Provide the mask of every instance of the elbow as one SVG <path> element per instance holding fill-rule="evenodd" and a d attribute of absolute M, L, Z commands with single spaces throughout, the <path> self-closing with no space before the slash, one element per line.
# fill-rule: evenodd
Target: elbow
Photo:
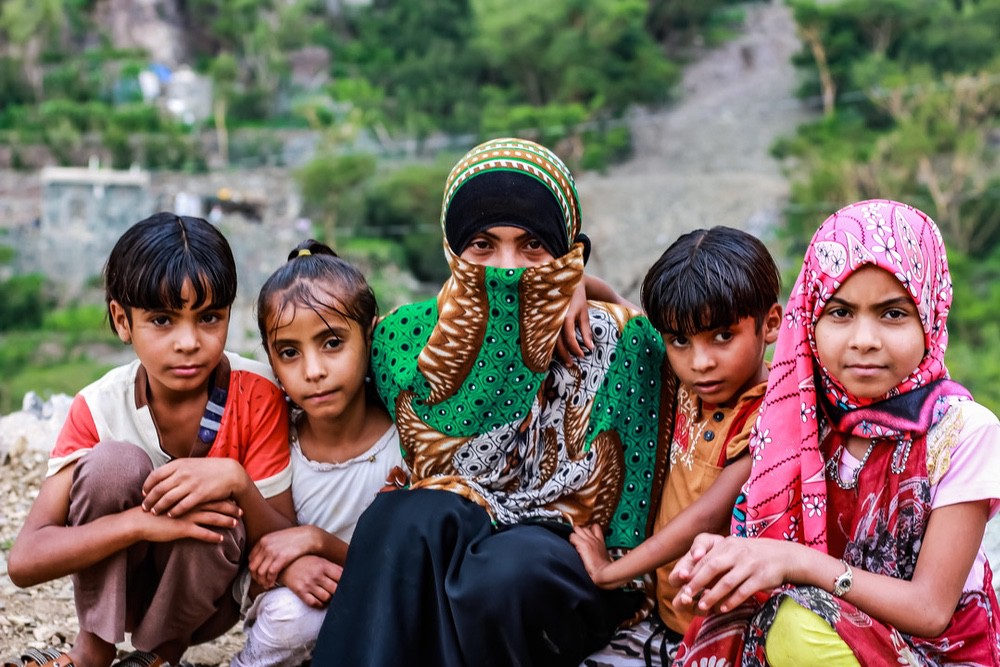
<path fill-rule="evenodd" d="M 916 626 L 905 631 L 917 637 L 932 638 L 938 637 L 947 629 L 953 618 L 955 608 L 945 608 L 940 605 L 931 605 L 922 611 Z"/>
<path fill-rule="evenodd" d="M 15 545 L 8 556 L 8 576 L 14 585 L 20 588 L 25 588 L 42 582 L 33 575 L 30 566 L 30 559 L 23 558 L 15 543 Z"/>

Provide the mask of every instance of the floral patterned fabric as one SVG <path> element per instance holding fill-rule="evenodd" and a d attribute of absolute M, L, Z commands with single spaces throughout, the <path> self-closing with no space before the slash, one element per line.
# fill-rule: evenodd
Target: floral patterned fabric
<path fill-rule="evenodd" d="M 912 578 L 931 508 L 927 464 L 927 434 L 957 402 L 968 398 L 968 391 L 950 380 L 943 360 L 947 341 L 946 320 L 953 294 L 943 242 L 933 221 L 920 211 L 893 201 L 873 200 L 850 205 L 830 216 L 814 235 L 786 309 L 785 326 L 779 336 L 764 403 L 751 437 L 752 471 L 734 514 L 733 534 L 796 541 L 839 557 L 863 570 L 904 579 Z M 853 606 L 819 589 L 789 587 L 773 593 L 762 593 L 733 612 L 694 622 L 678 654 L 677 665 L 728 664 L 764 665 L 763 645 L 781 597 L 789 596 L 827 620 L 854 651 L 862 665 L 909 664 L 1000 665 L 1000 620 L 988 570 L 982 589 L 964 592 L 951 623 L 938 639 L 913 638 L 879 623 Z M 864 399 L 850 395 L 818 362 L 814 327 L 828 300 L 853 272 L 869 264 L 891 271 L 915 299 L 925 335 L 925 354 L 917 369 L 881 398 Z M 825 464 L 852 434 L 872 439 L 875 444 L 854 489 L 846 491 L 826 479 Z"/>

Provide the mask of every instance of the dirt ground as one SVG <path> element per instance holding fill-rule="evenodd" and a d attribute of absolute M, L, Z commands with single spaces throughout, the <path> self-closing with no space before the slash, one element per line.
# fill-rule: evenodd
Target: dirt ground
<path fill-rule="evenodd" d="M 777 137 L 791 132 L 808 115 L 793 98 L 796 77 L 788 58 L 799 48 L 789 10 L 779 3 L 749 4 L 746 33 L 686 67 L 681 102 L 667 111 L 635 114 L 633 123 L 637 152 L 634 159 L 603 174 L 582 174 L 578 184 L 583 201 L 584 227 L 594 241 L 594 253 L 587 271 L 602 277 L 635 302 L 644 271 L 676 235 L 700 227 L 724 224 L 763 234 L 777 221 L 788 191 L 787 180 L 767 150 Z M 45 469 L 45 454 L 29 451 L 0 460 L 0 638 L 0 657 L 10 657 L 26 647 L 60 646 L 68 649 L 77 631 L 71 587 L 67 578 L 24 590 L 16 588 L 6 575 L 6 555 L 36 493 Z M 238 627 L 212 643 L 189 650 L 184 661 L 199 665 L 224 666 L 242 644 L 242 633 Z"/>

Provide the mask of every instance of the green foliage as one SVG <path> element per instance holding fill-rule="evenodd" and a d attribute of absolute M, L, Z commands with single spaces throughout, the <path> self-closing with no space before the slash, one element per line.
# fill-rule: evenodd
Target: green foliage
<path fill-rule="evenodd" d="M 6 414 L 20 409 L 26 392 L 33 391 L 44 398 L 57 394 L 73 395 L 88 384 L 98 379 L 113 367 L 109 365 L 84 359 L 70 361 L 41 366 L 33 364 L 24 368 L 19 372 L 0 380 L 0 413 Z"/>
<path fill-rule="evenodd" d="M 953 377 L 970 388 L 978 400 L 995 411 L 1000 407 L 1000 360 L 993 349 L 1000 333 L 1000 154 L 996 141 L 1000 104 L 1000 0 L 949 2 L 942 0 L 846 0 L 834 4 L 799 0 L 792 4 L 801 31 L 814 31 L 838 94 L 834 112 L 776 144 L 772 152 L 789 163 L 794 178 L 783 235 L 795 263 L 822 219 L 846 203 L 873 197 L 889 197 L 915 205 L 933 217 L 941 229 L 949 251 L 955 299 L 949 325 L 948 364 Z M 808 95 L 817 92 L 820 68 L 812 52 L 804 51 L 796 60 L 806 75 Z"/>
<path fill-rule="evenodd" d="M 36 328 L 41 325 L 45 311 L 55 303 L 55 299 L 47 293 L 44 277 L 39 274 L 15 275 L 0 284 L 0 331 L 23 330 Z"/>
<path fill-rule="evenodd" d="M 0 100 L 3 100 L 3 106 L 27 104 L 32 102 L 34 97 L 30 86 L 24 74 L 23 61 L 9 56 L 0 56 Z"/>
<path fill-rule="evenodd" d="M 590 109 L 599 108 L 614 113 L 632 104 L 664 102 L 678 77 L 678 68 L 664 58 L 659 48 L 644 28 L 646 5 L 642 0 L 600 0 L 592 3 L 575 0 L 540 3 L 511 3 L 504 0 L 474 0 L 476 22 L 475 45 L 485 58 L 489 78 L 512 92 L 512 102 L 537 105 L 579 103 Z"/>
<path fill-rule="evenodd" d="M 406 267 L 420 280 L 438 283 L 448 277 L 449 271 L 443 255 L 439 222 L 441 206 L 441 194 L 450 166 L 442 160 L 433 165 L 409 165 L 382 176 L 371 185 L 365 196 L 366 226 L 383 238 L 392 239 L 400 243 Z"/>
<path fill-rule="evenodd" d="M 331 245 L 335 244 L 337 226 L 343 224 L 350 227 L 350 223 L 356 224 L 362 207 L 363 195 L 363 184 L 375 173 L 376 159 L 370 155 L 355 154 L 339 155 L 328 153 L 317 157 L 296 172 L 295 176 L 302 194 L 304 214 L 319 222 L 322 230 L 322 240 Z"/>
<path fill-rule="evenodd" d="M 471 11 L 467 0 L 423 0 L 419 2 L 396 2 L 388 0 L 377 0 L 369 6 L 360 8 L 351 18 L 357 40 L 338 54 L 346 75 L 365 79 L 371 86 L 384 92 L 386 100 L 383 110 L 391 125 L 409 136 L 424 137 L 434 130 L 467 131 L 476 128 L 477 73 L 480 67 L 478 54 L 470 49 L 473 28 Z"/>
<path fill-rule="evenodd" d="M 739 4 L 738 0 L 651 0 L 648 4 L 648 9 L 645 22 L 647 28 L 656 41 L 665 44 L 672 50 L 689 45 L 705 32 L 711 35 L 714 28 L 732 22 L 734 18 L 732 5 Z"/>
<path fill-rule="evenodd" d="M 43 316 L 41 327 L 47 331 L 58 332 L 75 335 L 98 332 L 102 334 L 109 333 L 107 325 L 107 311 L 103 305 L 77 305 L 47 312 Z"/>

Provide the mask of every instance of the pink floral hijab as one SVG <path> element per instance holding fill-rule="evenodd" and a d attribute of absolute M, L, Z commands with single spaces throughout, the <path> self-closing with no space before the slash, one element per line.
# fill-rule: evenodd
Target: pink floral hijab
<path fill-rule="evenodd" d="M 949 404 L 942 397 L 968 394 L 961 386 L 949 381 L 944 359 L 947 337 L 946 321 L 952 299 L 952 287 L 943 241 L 935 224 L 926 214 L 910 206 L 889 200 L 868 200 L 846 206 L 828 217 L 813 236 L 788 302 L 785 321 L 777 343 L 764 402 L 751 436 L 752 472 L 737 507 L 733 533 L 798 541 L 815 548 L 826 550 L 826 480 L 819 432 L 825 423 L 837 434 L 852 434 L 892 442 L 922 440 L 929 427 L 939 420 Z M 866 265 L 875 265 L 893 274 L 909 292 L 917 306 L 925 336 L 925 353 L 917 368 L 883 397 L 869 400 L 853 396 L 819 364 L 815 340 L 815 326 L 828 300 L 853 272 Z"/>

